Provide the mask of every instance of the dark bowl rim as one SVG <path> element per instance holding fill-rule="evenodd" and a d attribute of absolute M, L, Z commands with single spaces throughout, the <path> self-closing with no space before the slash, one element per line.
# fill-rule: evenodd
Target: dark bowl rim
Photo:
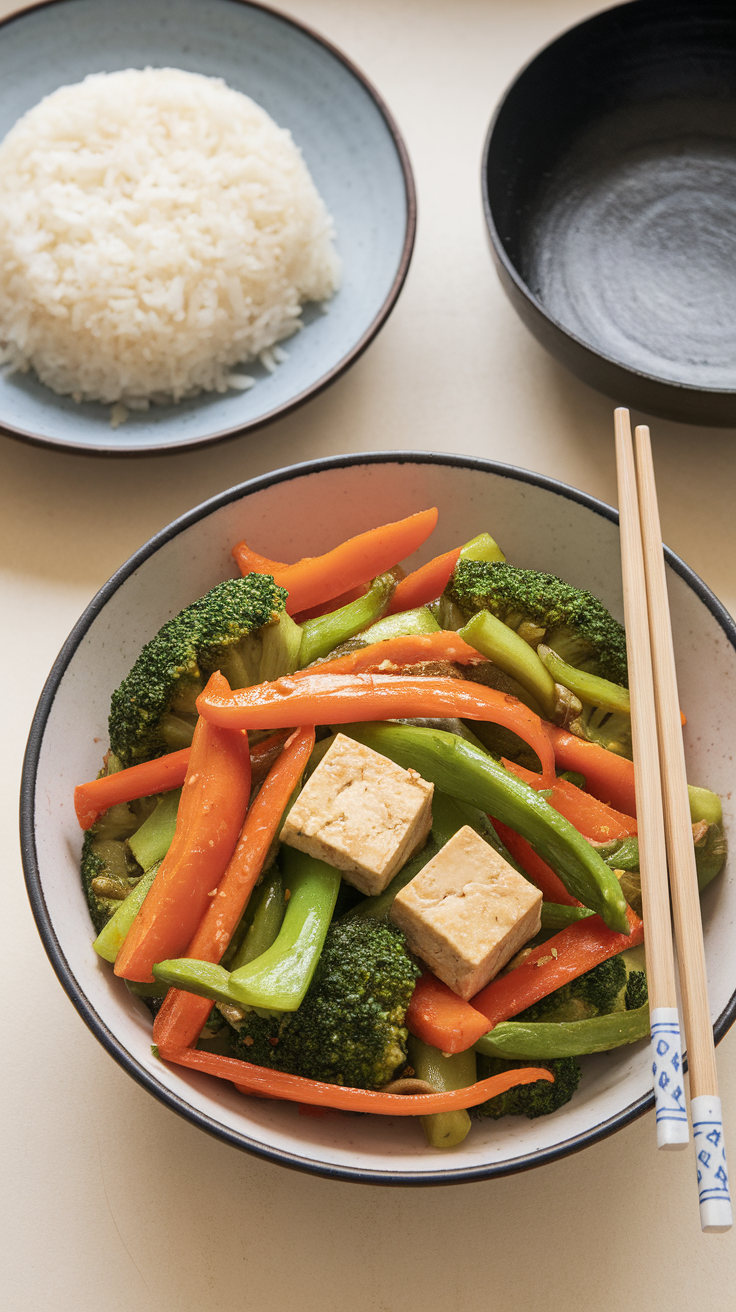
<path fill-rule="evenodd" d="M 427 464 L 474 470 L 525 483 L 575 502 L 615 524 L 619 513 L 601 500 L 550 477 L 496 461 L 448 453 L 397 451 L 332 456 L 288 466 L 229 488 L 182 515 L 150 538 L 115 572 L 87 606 L 62 647 L 42 691 L 31 726 L 23 764 L 20 804 L 21 851 L 28 895 L 41 940 L 58 979 L 77 1011 L 104 1048 L 133 1079 L 170 1109 L 223 1142 L 280 1165 L 327 1177 L 362 1183 L 423 1186 L 470 1182 L 513 1174 L 553 1162 L 594 1144 L 623 1128 L 654 1107 L 653 1094 L 644 1095 L 595 1128 L 548 1149 L 532 1152 L 509 1163 L 422 1172 L 404 1172 L 335 1166 L 265 1145 L 227 1128 L 196 1109 L 149 1074 L 118 1041 L 89 1002 L 66 959 L 51 922 L 42 889 L 35 840 L 35 783 L 46 724 L 59 684 L 91 624 L 121 585 L 165 544 L 218 509 L 251 494 L 300 477 L 362 465 Z M 701 578 L 670 549 L 665 547 L 666 563 L 687 583 L 718 622 L 731 645 L 736 650 L 736 623 Z M 736 1018 L 736 990 L 714 1025 L 715 1041 L 719 1042 Z"/>
<path fill-rule="evenodd" d="M 387 104 L 374 85 L 355 63 L 334 44 L 306 23 L 260 0 L 228 0 L 228 2 L 263 11 L 287 26 L 291 26 L 333 56 L 362 86 L 376 106 L 387 127 L 395 148 L 403 178 L 406 209 L 406 223 L 402 248 L 394 279 L 381 307 L 354 346 L 335 366 L 294 397 L 253 420 L 226 428 L 193 441 L 168 443 L 151 443 L 143 447 L 116 447 L 46 437 L 1 420 L 0 431 L 17 440 L 37 446 L 91 456 L 130 458 L 153 455 L 158 456 L 196 450 L 256 431 L 286 416 L 326 389 L 352 367 L 378 334 L 394 309 L 408 274 L 416 239 L 417 207 L 416 186 L 407 147 L 397 123 Z M 31 4 L 0 20 L 0 36 L 4 27 L 39 11 L 76 0 L 43 0 L 42 4 Z"/>
<path fill-rule="evenodd" d="M 481 190 L 484 215 L 494 256 L 513 283 L 517 291 L 550 326 L 591 356 L 631 376 L 672 391 L 674 395 L 686 393 L 693 397 L 736 397 L 736 388 L 707 387 L 674 380 L 646 372 L 613 357 L 584 339 L 565 326 L 548 311 L 542 301 L 534 294 L 509 256 L 497 228 L 488 189 L 488 183 L 494 134 L 500 117 L 512 93 L 540 59 L 579 30 L 607 19 L 612 15 L 629 15 L 634 20 L 643 0 L 628 0 L 625 4 L 614 5 L 570 26 L 536 51 L 524 64 L 506 88 L 493 113 L 485 136 L 481 158 Z"/>

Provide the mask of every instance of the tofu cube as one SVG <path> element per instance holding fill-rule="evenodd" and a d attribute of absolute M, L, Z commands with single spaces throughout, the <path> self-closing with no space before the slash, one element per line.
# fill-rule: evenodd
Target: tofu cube
<path fill-rule="evenodd" d="M 459 830 L 397 895 L 392 906 L 391 919 L 404 933 L 412 951 L 426 962 L 433 972 L 465 1001 L 485 986 L 524 944 L 540 930 L 542 892 L 520 875 L 468 825 Z"/>
<path fill-rule="evenodd" d="M 407 859 L 424 844 L 431 826 L 433 785 L 422 779 L 415 770 L 405 770 L 373 750 L 339 733 L 293 806 L 281 831 L 281 841 L 320 859 L 340 870 L 346 880 L 366 895 L 380 894 Z"/>

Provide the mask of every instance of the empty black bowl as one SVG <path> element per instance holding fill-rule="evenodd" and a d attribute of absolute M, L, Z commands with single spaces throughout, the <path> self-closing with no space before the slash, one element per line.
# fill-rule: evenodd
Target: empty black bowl
<path fill-rule="evenodd" d="M 548 350 L 585 381 L 623 402 L 669 418 L 714 425 L 736 425 L 736 3 L 726 0 L 636 0 L 590 18 L 549 45 L 519 74 L 498 107 L 485 143 L 482 174 L 483 199 L 493 253 L 503 286 L 525 324 Z"/>

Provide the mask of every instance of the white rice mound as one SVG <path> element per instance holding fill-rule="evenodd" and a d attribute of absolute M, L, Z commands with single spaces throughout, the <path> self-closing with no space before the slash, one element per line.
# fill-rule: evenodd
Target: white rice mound
<path fill-rule="evenodd" d="M 90 75 L 80 84 L 60 88 L 22 116 L 0 145 L 0 343 L 3 361 L 18 369 L 34 368 L 41 380 L 59 394 L 146 409 L 149 401 L 177 400 L 201 392 L 251 386 L 251 378 L 233 373 L 234 367 L 259 357 L 269 368 L 285 354 L 273 346 L 299 330 L 302 303 L 329 299 L 340 284 L 340 262 L 333 245 L 333 222 L 291 137 L 257 104 L 218 79 L 173 69 L 149 69 Z"/>

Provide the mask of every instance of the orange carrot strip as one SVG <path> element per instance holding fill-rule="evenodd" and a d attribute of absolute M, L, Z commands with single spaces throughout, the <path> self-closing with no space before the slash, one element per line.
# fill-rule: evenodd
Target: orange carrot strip
<path fill-rule="evenodd" d="M 469 1003 L 460 998 L 445 984 L 429 972 L 425 972 L 417 983 L 406 1014 L 406 1025 L 409 1031 L 424 1042 L 447 1053 L 458 1053 L 469 1049 L 489 1028 L 488 1020 Z"/>
<path fill-rule="evenodd" d="M 622 813 L 632 817 L 636 816 L 636 804 L 633 762 L 606 749 L 597 744 L 588 742 L 548 722 L 544 722 L 544 728 L 552 744 L 557 764 L 563 769 L 583 774 L 586 780 L 586 790 L 600 800 L 613 806 Z"/>
<path fill-rule="evenodd" d="M 378 527 L 348 540 L 324 555 L 305 559 L 274 573 L 275 582 L 288 590 L 287 612 L 292 615 L 317 606 L 388 570 L 418 549 L 435 528 L 438 510 L 432 508 L 399 521 Z"/>
<path fill-rule="evenodd" d="M 250 808 L 234 851 L 214 897 L 210 901 L 184 956 L 218 964 L 229 943 L 260 874 L 268 851 L 279 828 L 285 807 L 302 774 L 314 746 L 315 736 L 313 727 L 294 730 Z M 185 1047 L 195 1042 L 212 1008 L 212 1001 L 175 988 L 170 988 L 154 1022 L 153 1041 L 175 1047 Z"/>
<path fill-rule="evenodd" d="M 434 558 L 418 569 L 409 574 L 399 582 L 391 600 L 387 614 L 391 614 L 423 606 L 440 596 L 443 592 L 454 570 L 462 549 L 459 547 Z"/>
<path fill-rule="evenodd" d="M 76 813 L 81 827 L 86 830 L 93 824 L 99 815 L 114 805 L 174 789 L 184 783 L 192 748 L 188 747 L 75 787 L 74 801 Z M 260 782 L 283 747 L 288 730 L 276 732 L 250 749 L 252 783 Z"/>
<path fill-rule="evenodd" d="M 283 562 L 275 561 L 260 555 L 249 547 L 244 540 L 235 545 L 232 554 L 243 576 L 253 572 L 263 574 L 273 575 L 289 567 Z"/>
<path fill-rule="evenodd" d="M 568 780 L 557 779 L 548 799 L 550 805 L 568 820 L 591 842 L 603 843 L 638 834 L 637 823 L 635 819 L 616 810 L 584 791 Z M 544 787 L 541 775 L 503 758 L 503 765 L 536 790 Z"/>
<path fill-rule="evenodd" d="M 554 756 L 540 718 L 515 698 L 483 686 L 460 679 L 422 676 L 414 677 L 373 674 L 323 674 L 316 670 L 297 677 L 286 676 L 273 682 L 231 692 L 226 680 L 216 671 L 197 701 L 198 713 L 224 728 L 274 728 L 289 724 L 342 724 L 359 721 L 410 718 L 460 717 L 495 722 L 512 730 L 534 750 L 542 763 L 544 779 L 554 783 Z"/>
<path fill-rule="evenodd" d="M 556 873 L 534 850 L 525 838 L 512 829 L 495 818 L 490 817 L 500 839 L 533 883 L 541 890 L 545 901 L 572 906 L 583 905 L 569 893 Z"/>
<path fill-rule="evenodd" d="M 595 915 L 576 922 L 531 951 L 522 963 L 506 975 L 498 976 L 471 1000 L 472 1006 L 486 1017 L 491 1027 L 510 1018 L 571 980 L 618 953 L 641 944 L 644 937 L 643 922 L 627 907 L 631 932 L 629 936 L 609 930 L 599 916 Z"/>
<path fill-rule="evenodd" d="M 324 1083 L 253 1065 L 247 1062 L 193 1049 L 178 1049 L 158 1046 L 161 1059 L 231 1081 L 245 1094 L 260 1094 L 306 1104 L 385 1115 L 412 1116 L 431 1114 L 475 1106 L 513 1087 L 543 1080 L 554 1082 L 554 1076 L 546 1069 L 533 1067 L 512 1069 L 461 1089 L 434 1094 L 414 1095 L 390 1094 Z"/>
<path fill-rule="evenodd" d="M 319 666 L 296 672 L 291 678 L 299 679 L 307 675 L 346 674 L 373 672 L 380 673 L 385 663 L 398 667 L 429 662 L 445 661 L 466 664 L 482 663 L 485 658 L 453 631 L 440 631 L 432 633 L 399 636 L 380 641 L 333 659 L 322 662 Z"/>
<path fill-rule="evenodd" d="M 74 802 L 76 814 L 83 831 L 90 828 L 100 814 L 115 805 L 179 787 L 183 784 L 189 762 L 190 748 L 186 748 L 79 785 L 74 790 Z"/>
<path fill-rule="evenodd" d="M 115 974 L 134 981 L 151 982 L 153 963 L 182 955 L 204 913 L 209 895 L 218 885 L 231 856 L 246 813 L 250 789 L 250 760 L 245 736 L 214 726 L 200 718 L 195 729 L 187 775 L 184 783 L 174 839 L 151 888 L 124 941 L 115 964 Z"/>

